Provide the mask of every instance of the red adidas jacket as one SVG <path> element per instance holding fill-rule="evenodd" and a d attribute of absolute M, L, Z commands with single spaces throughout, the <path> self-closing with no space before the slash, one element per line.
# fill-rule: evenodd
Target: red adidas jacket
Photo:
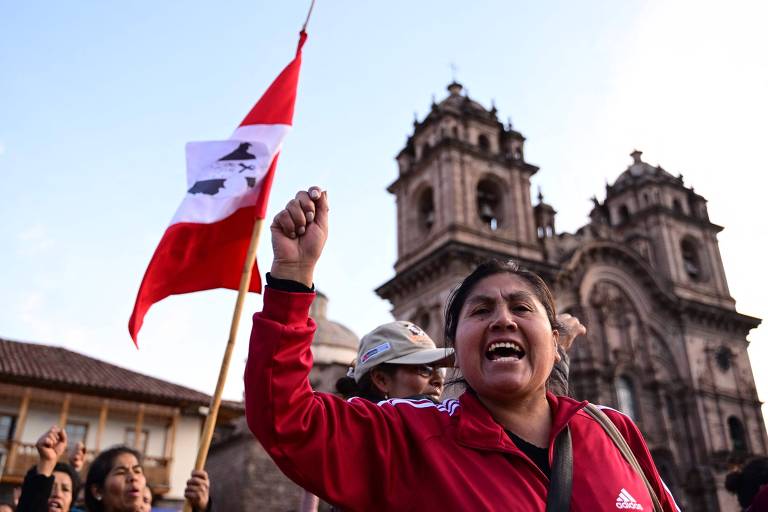
<path fill-rule="evenodd" d="M 307 313 L 315 294 L 282 292 L 267 287 L 262 312 L 255 315 L 245 376 L 246 415 L 250 428 L 283 472 L 300 486 L 345 510 L 540 511 L 544 511 L 549 479 L 519 450 L 482 404 L 471 393 L 436 405 L 427 400 L 419 401 L 393 399 L 378 405 L 359 398 L 345 401 L 333 395 L 313 392 L 307 379 L 312 365 L 310 346 L 316 325 Z M 573 442 L 573 472 L 572 511 L 653 511 L 652 501 L 644 485 L 601 427 L 581 409 L 586 403 L 547 394 L 554 416 L 550 442 L 550 463 L 554 438 L 566 424 L 570 426 Z M 639 430 L 628 417 L 609 408 L 606 412 L 625 437 L 653 485 L 665 511 L 674 512 L 678 509 L 663 485 Z"/>

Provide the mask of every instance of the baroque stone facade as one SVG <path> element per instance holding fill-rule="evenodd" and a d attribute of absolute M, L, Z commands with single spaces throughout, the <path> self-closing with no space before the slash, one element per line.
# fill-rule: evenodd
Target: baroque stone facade
<path fill-rule="evenodd" d="M 414 121 L 414 131 L 397 157 L 399 176 L 388 190 L 396 197 L 398 257 L 394 277 L 376 291 L 391 303 L 394 317 L 419 323 L 436 340 L 440 340 L 444 305 L 451 288 L 478 263 L 490 257 L 512 259 L 541 274 L 554 290 L 560 311 L 576 314 L 588 327 L 586 339 L 577 340 L 571 355 L 571 393 L 578 398 L 615 407 L 632 416 L 643 432 L 660 471 L 684 511 L 736 510 L 735 499 L 722 488 L 727 468 L 751 454 L 768 454 L 768 441 L 746 349 L 748 332 L 759 325 L 760 320 L 738 313 L 729 292 L 717 240 L 721 227 L 709 221 L 705 199 L 679 177 L 643 161 L 641 151 L 632 152 L 632 164 L 607 188 L 604 201 L 594 200 L 589 223 L 574 233 L 555 233 L 555 210 L 539 194 L 536 206 L 531 203 L 530 177 L 539 170 L 524 159 L 524 137 L 509 124 L 499 123 L 495 106 L 489 110 L 469 98 L 459 83 L 448 85 L 448 98 L 434 104 L 424 121 Z"/>

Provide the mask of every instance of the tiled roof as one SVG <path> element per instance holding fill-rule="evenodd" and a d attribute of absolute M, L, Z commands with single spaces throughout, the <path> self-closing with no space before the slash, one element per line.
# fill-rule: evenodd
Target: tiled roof
<path fill-rule="evenodd" d="M 177 406 L 198 405 L 209 405 L 210 396 L 198 391 L 145 375 L 59 347 L 0 339 L 0 382 L 3 382 L 126 400 Z M 228 402 L 225 406 L 232 408 L 243 407 L 234 402 Z"/>

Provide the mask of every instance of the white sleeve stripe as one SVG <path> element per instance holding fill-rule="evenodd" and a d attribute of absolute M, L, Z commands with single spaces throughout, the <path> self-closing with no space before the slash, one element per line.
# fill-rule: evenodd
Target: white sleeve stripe
<path fill-rule="evenodd" d="M 375 405 L 380 406 L 388 405 L 395 406 L 404 404 L 412 407 L 421 409 L 433 407 L 442 412 L 452 416 L 460 406 L 460 402 L 455 399 L 450 399 L 438 404 L 433 403 L 431 400 L 427 399 L 411 400 L 413 399 L 388 399 L 380 401 Z M 348 398 L 346 402 L 351 402 L 354 400 L 367 400 L 361 397 L 355 396 Z"/>

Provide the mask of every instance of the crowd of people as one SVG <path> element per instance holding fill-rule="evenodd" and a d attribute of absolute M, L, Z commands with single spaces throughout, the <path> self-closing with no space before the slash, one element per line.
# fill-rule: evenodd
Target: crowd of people
<path fill-rule="evenodd" d="M 70 450 L 67 457 L 68 438 L 65 430 L 54 425 L 37 440 L 38 463 L 26 473 L 16 504 L 0 504 L 0 512 L 150 512 L 152 508 L 152 492 L 144 473 L 141 453 L 127 446 L 116 446 L 100 452 L 89 465 L 84 482 L 81 475 L 86 459 L 86 449 L 83 443 L 78 442 Z M 209 492 L 210 484 L 207 472 L 192 470 L 184 494 L 195 512 L 210 512 L 212 503 Z M 66 457 L 67 462 L 59 462 Z"/>
<path fill-rule="evenodd" d="M 312 361 L 310 347 L 316 326 L 308 311 L 314 297 L 313 275 L 328 234 L 327 194 L 315 187 L 298 193 L 275 218 L 271 226 L 274 261 L 266 280 L 263 310 L 255 315 L 245 375 L 245 406 L 249 427 L 283 472 L 305 489 L 301 512 L 316 511 L 321 498 L 339 510 L 496 510 L 539 511 L 632 509 L 659 512 L 675 512 L 680 510 L 661 478 L 640 431 L 627 415 L 568 397 L 568 348 L 586 330 L 576 317 L 557 314 L 553 296 L 541 277 L 510 262 L 491 260 L 476 266 L 451 293 L 445 310 L 444 347 L 439 349 L 427 333 L 412 322 L 396 321 L 379 326 L 362 338 L 356 359 L 346 375 L 335 384 L 339 395 L 314 392 L 308 379 Z M 137 451 L 123 445 L 105 450 L 92 460 L 82 485 L 80 473 L 87 453 L 81 442 L 73 447 L 66 463 L 59 462 L 67 448 L 67 433 L 55 425 L 38 440 L 39 463 L 27 473 L 17 507 L 0 512 L 77 511 L 100 512 L 143 512 L 151 510 L 152 498 Z M 768 511 L 768 457 L 755 458 L 727 476 L 726 488 L 736 496 L 744 512 Z M 209 480 L 205 471 L 192 471 L 184 494 L 196 512 L 210 511 Z M 459 386 L 458 398 L 445 399 L 445 386 Z M 452 377 L 445 383 L 447 367 Z"/>
<path fill-rule="evenodd" d="M 567 397 L 567 348 L 575 335 L 585 333 L 577 319 L 557 318 L 554 297 L 541 277 L 510 262 L 492 260 L 479 265 L 454 289 L 446 305 L 443 335 L 448 349 L 438 349 L 421 328 L 403 321 L 380 326 L 362 339 L 355 367 L 336 387 L 348 400 L 312 390 L 308 378 L 311 367 L 311 342 L 316 326 L 308 314 L 314 295 L 314 272 L 328 234 L 328 195 L 315 187 L 298 193 L 274 219 L 271 228 L 274 257 L 271 271 L 267 274 L 263 308 L 255 317 L 245 375 L 246 416 L 251 430 L 283 472 L 307 490 L 307 496 L 316 495 L 341 510 L 605 510 L 626 509 L 674 512 L 679 509 L 661 478 L 640 431 L 629 417 L 615 410 Z M 449 384 L 458 383 L 464 390 L 457 399 L 437 401 L 444 384 L 441 366 L 453 366 L 458 375 Z"/>

